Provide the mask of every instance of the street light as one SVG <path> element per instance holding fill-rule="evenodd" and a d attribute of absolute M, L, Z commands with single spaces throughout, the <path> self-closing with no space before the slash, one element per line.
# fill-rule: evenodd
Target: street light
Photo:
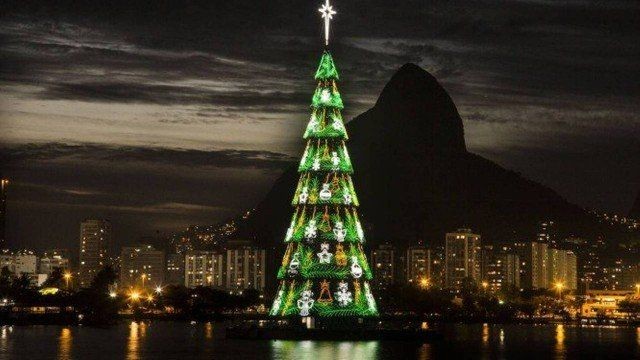
<path fill-rule="evenodd" d="M 115 298 L 117 297 L 117 293 L 115 291 L 111 291 L 109 294 L 109 295 L 111 298 Z"/>
<path fill-rule="evenodd" d="M 129 296 L 132 301 L 138 301 L 140 297 L 140 293 L 134 290 L 135 291 L 131 291 L 130 296 Z"/>
<path fill-rule="evenodd" d="M 486 294 L 487 290 L 487 287 L 488 289 L 489 283 L 487 281 L 483 281 L 481 284 L 482 288 L 483 286 L 483 290 Z"/>
<path fill-rule="evenodd" d="M 69 283 L 72 277 L 72 274 L 70 272 L 66 272 L 65 274 L 64 272 L 63 278 L 65 279 L 66 287 L 67 291 L 69 288 Z"/>
<path fill-rule="evenodd" d="M 562 290 L 564 286 L 565 285 L 561 282 L 557 282 L 555 285 L 555 286 L 558 291 L 559 300 L 560 299 L 562 299 Z"/>
<path fill-rule="evenodd" d="M 156 294 L 160 295 L 161 293 L 162 295 L 162 290 L 163 290 L 161 286 L 157 286 L 155 289 Z"/>
<path fill-rule="evenodd" d="M 419 283 L 420 285 L 420 287 L 425 288 L 425 289 L 429 287 L 430 283 L 429 278 L 425 277 L 424 277 L 422 278 L 421 278 Z"/>
<path fill-rule="evenodd" d="M 639 283 L 635 285 L 637 292 L 637 294 L 640 298 L 640 283 Z"/>
<path fill-rule="evenodd" d="M 145 281 L 147 276 L 145 275 L 147 274 L 143 274 L 141 276 L 142 282 L 142 286 L 143 290 L 145 286 Z"/>

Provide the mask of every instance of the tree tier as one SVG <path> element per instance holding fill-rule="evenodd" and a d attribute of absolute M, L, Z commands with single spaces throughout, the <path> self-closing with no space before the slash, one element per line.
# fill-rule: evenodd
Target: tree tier
<path fill-rule="evenodd" d="M 378 311 L 368 281 L 332 281 L 324 280 L 319 282 L 306 281 L 302 282 L 290 281 L 282 281 L 275 300 L 270 312 L 271 316 L 290 316 L 302 314 L 306 316 L 339 317 L 359 317 L 378 316 Z"/>
<path fill-rule="evenodd" d="M 372 280 L 372 273 L 362 247 L 360 244 L 346 244 L 331 242 L 318 242 L 316 243 L 290 243 L 284 256 L 278 274 L 278 279 L 320 279 L 324 278 L 341 279 L 361 279 Z"/>
<path fill-rule="evenodd" d="M 305 139 L 337 139 L 346 140 L 348 137 L 340 111 L 338 108 L 331 108 L 322 107 L 313 109 L 303 137 Z"/>
<path fill-rule="evenodd" d="M 320 241 L 331 241 L 351 243 L 364 243 L 365 239 L 364 232 L 355 208 L 345 207 L 326 206 L 322 207 L 312 206 L 298 206 L 292 217 L 290 225 L 285 236 L 285 242 Z"/>
<path fill-rule="evenodd" d="M 306 147 L 300 162 L 298 172 L 317 171 L 331 172 L 331 171 L 347 173 L 353 173 L 353 167 L 346 147 L 344 141 L 313 140 L 309 140 Z"/>
<path fill-rule="evenodd" d="M 348 174 L 311 172 L 301 174 L 297 188 L 292 201 L 292 205 L 338 205 L 359 206 L 359 202 L 350 176 Z"/>
<path fill-rule="evenodd" d="M 312 107 L 317 109 L 330 108 L 343 109 L 344 107 L 340 94 L 334 81 L 325 81 L 319 83 L 316 89 L 312 98 Z"/>

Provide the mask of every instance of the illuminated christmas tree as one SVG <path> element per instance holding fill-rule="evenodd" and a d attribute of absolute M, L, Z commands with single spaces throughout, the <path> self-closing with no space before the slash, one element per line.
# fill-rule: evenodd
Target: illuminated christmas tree
<path fill-rule="evenodd" d="M 286 232 L 285 239 L 287 246 L 277 277 L 280 283 L 270 314 L 274 316 L 289 316 L 293 315 L 327 317 L 374 316 L 378 314 L 375 301 L 369 285 L 372 275 L 363 247 L 365 237 L 357 210 L 359 204 L 351 177 L 353 169 L 346 146 L 348 137 L 341 114 L 343 103 L 337 87 L 339 75 L 330 52 L 324 50 L 315 77 L 317 87 L 312 98 L 310 119 L 304 134 L 307 144 L 298 168 L 300 177 L 292 202 L 294 209 L 290 225 Z M 329 21 L 335 13 L 327 0 L 320 10 L 325 21 L 325 41 L 328 45 Z"/>

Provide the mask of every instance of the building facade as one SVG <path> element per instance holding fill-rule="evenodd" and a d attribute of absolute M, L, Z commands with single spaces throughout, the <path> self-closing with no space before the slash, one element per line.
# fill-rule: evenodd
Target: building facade
<path fill-rule="evenodd" d="M 578 289 L 577 258 L 573 251 L 558 249 L 548 249 L 547 283 L 547 287 L 552 288 L 560 284 L 564 290 L 574 291 Z"/>
<path fill-rule="evenodd" d="M 45 253 L 45 255 L 40 258 L 39 265 L 39 273 L 44 274 L 48 276 L 57 269 L 59 269 L 64 273 L 70 270 L 70 260 L 62 256 L 63 255 Z"/>
<path fill-rule="evenodd" d="M 185 285 L 185 254 L 173 254 L 167 254 L 166 259 L 165 283 L 169 285 Z"/>
<path fill-rule="evenodd" d="M 395 261 L 395 246 L 384 244 L 377 247 L 377 248 L 371 251 L 371 262 L 373 269 L 374 279 L 372 280 L 372 284 L 376 289 L 383 290 L 388 289 L 395 281 L 395 272 L 396 268 Z"/>
<path fill-rule="evenodd" d="M 481 236 L 473 233 L 470 229 L 458 229 L 458 232 L 446 233 L 445 244 L 445 287 L 459 290 L 463 284 L 465 278 L 472 281 L 479 282 L 481 278 Z"/>
<path fill-rule="evenodd" d="M 38 269 L 38 257 L 32 252 L 28 251 L 14 252 L 5 251 L 0 254 L 0 269 L 6 267 L 13 275 L 17 277 L 25 274 L 30 276 L 36 274 Z"/>
<path fill-rule="evenodd" d="M 548 288 L 548 244 L 541 242 L 530 242 L 531 252 L 530 250 L 531 256 L 529 260 L 531 264 L 531 281 L 530 281 L 532 289 L 544 289 Z"/>
<path fill-rule="evenodd" d="M 432 262 L 431 255 L 431 251 L 424 246 L 413 246 L 406 249 L 406 268 L 405 275 L 408 284 L 418 286 L 433 285 L 433 280 L 431 268 Z"/>
<path fill-rule="evenodd" d="M 204 251 L 192 250 L 185 253 L 184 268 L 184 285 L 189 288 L 201 286 L 205 286 L 221 288 L 224 286 L 225 275 L 224 270 L 224 261 L 225 257 L 220 253 L 212 251 Z"/>
<path fill-rule="evenodd" d="M 108 220 L 100 219 L 88 219 L 83 221 L 80 226 L 80 243 L 79 266 L 79 287 L 84 288 L 89 287 L 95 276 L 107 263 L 107 245 L 111 242 L 112 230 L 111 224 Z"/>
<path fill-rule="evenodd" d="M 517 254 L 506 251 L 506 249 L 496 249 L 492 246 L 484 246 L 482 254 L 482 262 L 483 266 L 482 274 L 483 282 L 486 282 L 488 290 L 495 292 L 508 289 L 520 289 L 520 260 Z"/>
<path fill-rule="evenodd" d="M 156 249 L 152 245 L 144 244 L 134 246 L 128 246 L 122 247 L 120 259 L 121 263 L 120 270 L 120 286 L 126 288 L 136 288 L 153 289 L 164 284 L 165 268 L 165 263 L 164 252 Z"/>
<path fill-rule="evenodd" d="M 226 251 L 226 274 L 225 289 L 237 294 L 241 294 L 244 289 L 254 289 L 263 292 L 265 287 L 265 267 L 266 251 L 247 244 L 229 242 L 229 247 Z"/>

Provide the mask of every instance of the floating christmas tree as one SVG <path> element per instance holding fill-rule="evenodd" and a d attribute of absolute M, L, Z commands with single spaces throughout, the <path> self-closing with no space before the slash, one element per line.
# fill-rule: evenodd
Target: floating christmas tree
<path fill-rule="evenodd" d="M 318 85 L 312 98 L 310 119 L 303 137 L 307 142 L 298 170 L 300 177 L 292 202 L 294 209 L 290 224 L 285 236 L 287 247 L 277 276 L 280 283 L 270 314 L 276 316 L 290 316 L 294 315 L 328 317 L 374 316 L 378 314 L 375 301 L 369 286 L 372 275 L 363 247 L 365 240 L 357 209 L 359 203 L 351 177 L 353 170 L 346 146 L 348 137 L 341 114 L 343 103 L 337 87 L 339 75 L 330 52 L 325 49 L 315 76 Z M 328 0 L 320 10 L 325 21 L 325 44 L 328 45 L 329 21 L 335 13 Z"/>

